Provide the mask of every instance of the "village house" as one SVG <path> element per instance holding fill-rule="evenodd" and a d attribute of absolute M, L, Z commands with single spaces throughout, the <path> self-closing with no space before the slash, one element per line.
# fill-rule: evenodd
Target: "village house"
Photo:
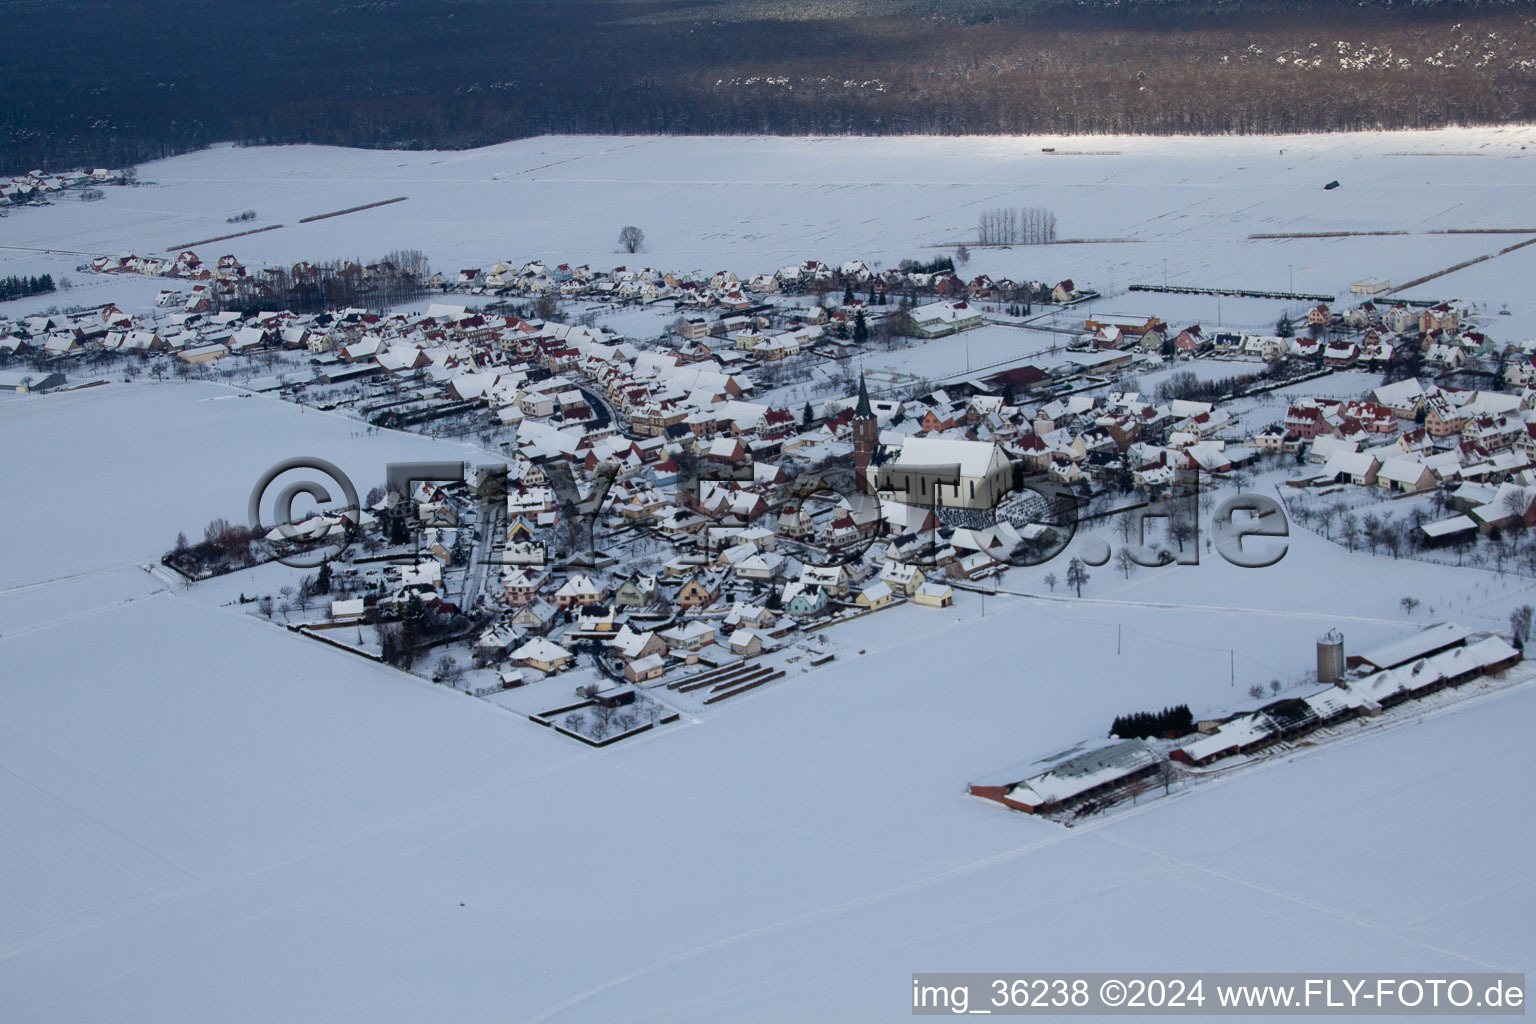
<path fill-rule="evenodd" d="M 952 589 L 948 584 L 940 581 L 922 583 L 913 594 L 913 603 L 919 606 L 941 608 L 950 607 L 954 601 L 954 594 Z"/>
<path fill-rule="evenodd" d="M 982 315 L 981 310 L 962 300 L 935 302 L 913 308 L 909 313 L 911 331 L 915 336 L 928 339 L 946 336 L 982 325 Z"/>
<path fill-rule="evenodd" d="M 565 610 L 573 607 L 591 605 L 605 600 L 608 595 L 607 589 L 593 582 L 588 576 L 579 574 L 571 577 L 555 592 L 556 609 Z"/>
<path fill-rule="evenodd" d="M 546 673 L 553 673 L 563 670 L 571 663 L 572 653 L 552 642 L 539 637 L 522 645 L 511 653 L 512 664 L 530 668 Z"/>

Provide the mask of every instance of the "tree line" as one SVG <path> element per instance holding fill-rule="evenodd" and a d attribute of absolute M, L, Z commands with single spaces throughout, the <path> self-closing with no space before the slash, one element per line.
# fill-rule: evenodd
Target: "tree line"
<path fill-rule="evenodd" d="M 256 274 L 225 283 L 215 292 L 214 304 L 218 309 L 246 314 L 285 310 L 297 313 L 309 313 L 356 307 L 375 308 L 415 301 L 427 294 L 429 271 L 425 255 L 417 250 L 396 250 L 377 262 L 343 261 L 299 265 L 292 269 L 283 267 L 264 268 Z"/>
<path fill-rule="evenodd" d="M 1127 739 L 1157 737 L 1167 734 L 1184 735 L 1194 730 L 1194 719 L 1188 704 L 1181 704 L 1153 712 L 1137 712 L 1115 718 L 1110 732 L 1111 736 Z"/>
<path fill-rule="evenodd" d="M 1037 206 L 1022 207 L 999 207 L 982 211 L 978 219 L 978 244 L 1044 244 L 1056 241 L 1056 217 L 1053 211 Z"/>
<path fill-rule="evenodd" d="M 1307 4 L 1278 2 L 1085 4 L 961 2 L 877 5 L 858 0 L 808 9 L 797 19 L 765 20 L 760 6 L 648 0 L 515 4 L 476 0 L 442 4 L 233 0 L 215 7 L 192 0 L 164 0 L 148 22 L 133 5 L 62 0 L 35 4 L 10 23 L 6 51 L 11 83 L 0 111 L 0 172 L 129 165 L 226 140 L 247 144 L 323 143 L 397 149 L 469 147 L 544 133 L 780 134 L 1268 133 L 1520 122 L 1536 118 L 1536 44 L 1524 4 Z M 518 60 L 508 63 L 505 46 L 480 46 L 484 39 L 507 40 Z"/>
<path fill-rule="evenodd" d="M 26 276 L 11 275 L 0 279 L 0 301 L 6 301 L 29 296 L 54 292 L 57 288 L 50 274 L 45 274 L 38 276 Z"/>

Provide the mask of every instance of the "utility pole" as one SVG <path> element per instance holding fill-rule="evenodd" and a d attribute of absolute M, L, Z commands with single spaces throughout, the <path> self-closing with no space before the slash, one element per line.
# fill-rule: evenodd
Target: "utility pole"
<path fill-rule="evenodd" d="M 1167 286 L 1167 261 L 1164 257 L 1162 261 L 1163 267 L 1163 285 L 1165 289 Z"/>
<path fill-rule="evenodd" d="M 1229 687 L 1235 687 L 1235 651 L 1229 648 Z"/>
<path fill-rule="evenodd" d="M 1122 628 L 1120 624 L 1117 624 L 1117 656 L 1121 654 L 1121 638 Z"/>

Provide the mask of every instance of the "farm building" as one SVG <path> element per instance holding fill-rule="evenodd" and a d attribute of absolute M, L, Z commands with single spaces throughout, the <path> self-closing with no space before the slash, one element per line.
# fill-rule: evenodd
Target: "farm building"
<path fill-rule="evenodd" d="M 1022 771 L 1008 772 L 992 779 L 973 783 L 969 788 L 971 793 L 1029 813 L 1045 813 L 1085 803 L 1097 797 L 1104 796 L 1135 780 L 1150 777 L 1158 772 L 1160 759 L 1152 748 L 1141 739 L 1084 742 L 1030 764 Z"/>
<path fill-rule="evenodd" d="M 46 391 L 64 384 L 67 380 L 64 374 L 49 372 L 8 371 L 0 371 L 0 389 L 22 393 Z"/>
<path fill-rule="evenodd" d="M 1383 708 L 1432 693 L 1448 686 L 1457 686 L 1491 672 L 1501 671 L 1521 661 L 1520 652 L 1498 637 L 1492 636 L 1472 644 L 1453 646 L 1434 654 L 1350 681 L 1348 687 L 1350 693 L 1361 700 Z"/>
<path fill-rule="evenodd" d="M 1223 721 L 1215 730 L 1169 753 L 1172 759 L 1193 766 L 1205 766 L 1224 758 L 1252 753 L 1272 743 L 1298 738 L 1316 729 L 1365 712 L 1370 713 L 1508 668 L 1521 660 L 1520 652 L 1496 635 L 1467 643 L 1472 631 L 1449 623 L 1432 626 L 1410 638 L 1349 659 L 1355 677 L 1335 686 L 1327 686 L 1306 697 L 1282 699 Z"/>
<path fill-rule="evenodd" d="M 1327 686 L 1310 696 L 1277 700 L 1254 711 L 1238 715 L 1224 722 L 1215 730 L 1171 752 L 1170 758 L 1189 765 L 1204 766 L 1223 758 L 1251 753 L 1275 742 L 1296 738 L 1324 725 L 1330 724 L 1358 713 L 1359 703 L 1337 687 Z"/>
<path fill-rule="evenodd" d="M 1408 638 L 1348 658 L 1346 664 L 1351 669 L 1364 669 L 1368 671 L 1391 669 L 1415 660 L 1427 657 L 1464 644 L 1472 634 L 1472 630 L 1453 623 L 1439 623 L 1430 626 Z"/>

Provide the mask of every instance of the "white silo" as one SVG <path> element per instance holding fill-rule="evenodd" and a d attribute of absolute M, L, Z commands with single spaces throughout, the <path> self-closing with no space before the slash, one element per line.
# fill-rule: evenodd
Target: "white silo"
<path fill-rule="evenodd" d="M 1331 629 L 1317 640 L 1317 676 L 1319 683 L 1340 684 L 1344 677 L 1345 662 L 1343 633 L 1336 629 Z"/>

